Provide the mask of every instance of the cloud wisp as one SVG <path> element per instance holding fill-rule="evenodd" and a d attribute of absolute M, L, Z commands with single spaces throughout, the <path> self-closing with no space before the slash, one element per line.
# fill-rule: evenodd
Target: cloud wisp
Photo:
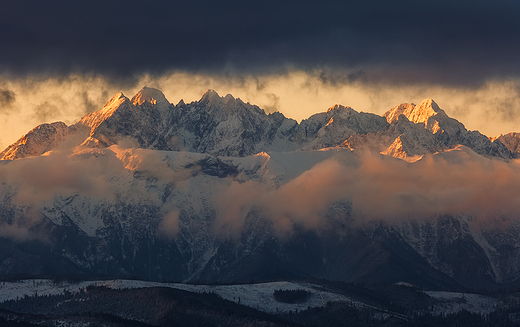
<path fill-rule="evenodd" d="M 245 227 L 251 214 L 266 218 L 280 237 L 293 233 L 295 225 L 308 230 L 320 230 L 327 226 L 330 206 L 339 203 L 350 203 L 350 211 L 344 213 L 344 218 L 358 224 L 374 221 L 397 223 L 410 220 L 428 219 L 445 214 L 471 217 L 474 222 L 516 221 L 520 219 L 520 196 L 517 191 L 520 180 L 520 160 L 506 162 L 482 157 L 462 146 L 453 150 L 426 156 L 414 163 L 367 152 L 359 153 L 347 151 L 335 152 L 307 170 L 278 186 L 267 181 L 277 179 L 278 164 L 267 164 L 267 169 L 275 169 L 260 179 L 251 179 L 245 175 L 223 178 L 203 175 L 193 163 L 205 158 L 202 154 L 170 153 L 114 146 L 108 149 L 60 149 L 42 156 L 3 162 L 0 166 L 0 197 L 7 209 L 16 207 L 17 213 L 0 225 L 0 235 L 12 233 L 14 238 L 23 239 L 31 237 L 30 229 L 41 221 L 44 206 L 53 206 L 56 199 L 78 196 L 101 201 L 120 201 L 124 203 L 141 204 L 158 208 L 156 220 L 158 235 L 170 239 L 174 238 L 182 227 L 180 221 L 215 211 L 214 231 L 217 236 L 238 236 Z"/>
<path fill-rule="evenodd" d="M 0 167 L 0 178 L 3 182 L 0 188 L 0 198 L 5 210 L 9 212 L 8 218 L 0 223 L 0 235 L 21 241 L 32 238 L 39 237 L 39 232 L 32 229 L 43 220 L 42 209 L 46 206 L 51 205 L 56 199 L 79 195 L 90 197 L 94 199 L 110 199 L 114 197 L 113 186 L 108 183 L 103 173 L 109 163 L 113 166 L 118 164 L 116 160 L 110 160 L 109 156 L 102 162 L 94 157 L 81 159 L 70 157 L 70 149 L 54 151 L 44 156 L 21 159 L 14 161 L 3 161 Z M 97 155 L 104 155 L 101 150 Z"/>
<path fill-rule="evenodd" d="M 466 148 L 456 150 L 438 155 L 429 155 L 414 163 L 408 163 L 403 161 L 374 154 L 365 153 L 353 161 L 334 158 L 323 161 L 301 175 L 278 188 L 268 187 L 264 184 L 255 181 L 233 182 L 216 197 L 217 211 L 217 228 L 224 234 L 236 235 L 244 226 L 248 212 L 253 208 L 259 209 L 281 235 L 290 233 L 296 225 L 309 229 L 319 229 L 327 226 L 326 216 L 329 206 L 340 201 L 350 201 L 352 208 L 352 217 L 356 223 L 378 220 L 390 222 L 398 222 L 413 219 L 429 219 L 442 214 L 471 216 L 476 222 L 491 221 L 504 219 L 513 221 L 520 218 L 520 196 L 516 190 L 520 182 L 520 165 L 518 161 L 505 162 L 479 157 Z"/>

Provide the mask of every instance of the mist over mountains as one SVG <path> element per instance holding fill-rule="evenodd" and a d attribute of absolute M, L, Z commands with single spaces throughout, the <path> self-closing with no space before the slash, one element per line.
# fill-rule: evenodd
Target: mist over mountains
<path fill-rule="evenodd" d="M 223 97 L 209 89 L 198 102 L 171 104 L 158 89 L 144 88 L 130 99 L 119 92 L 104 107 L 69 126 L 61 122 L 39 125 L 1 153 L 0 218 L 0 274 L 39 276 L 58 275 L 133 277 L 153 280 L 219 282 L 305 278 L 392 283 L 401 282 L 439 289 L 492 288 L 517 284 L 520 268 L 519 215 L 520 209 L 518 149 L 519 137 L 515 132 L 492 139 L 476 131 L 468 131 L 461 122 L 449 117 L 431 98 L 417 104 L 400 104 L 380 116 L 338 105 L 298 122 L 277 112 L 268 114 L 258 107 L 227 95 Z"/>

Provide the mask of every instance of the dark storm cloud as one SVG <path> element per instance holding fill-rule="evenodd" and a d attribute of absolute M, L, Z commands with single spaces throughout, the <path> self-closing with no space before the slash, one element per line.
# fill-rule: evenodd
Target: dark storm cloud
<path fill-rule="evenodd" d="M 16 97 L 16 93 L 8 89 L 0 89 L 0 113 L 9 114 L 13 109 L 13 105 L 15 101 Z"/>
<path fill-rule="evenodd" d="M 34 118 L 38 121 L 48 121 L 53 119 L 58 116 L 60 112 L 59 108 L 55 105 L 47 101 L 45 101 L 45 102 L 38 105 L 34 108 Z"/>
<path fill-rule="evenodd" d="M 3 5 L 0 15 L 0 46 L 0 72 L 18 74 L 67 74 L 71 72 L 98 72 L 123 81 L 135 82 L 136 73 L 160 74 L 169 70 L 246 73 L 273 73 L 291 67 L 311 70 L 322 68 L 347 72 L 347 82 L 360 77 L 369 81 L 424 82 L 459 84 L 472 84 L 496 77 L 514 77 L 520 75 L 520 66 L 517 62 L 520 52 L 520 4 L 516 1 L 401 1 L 282 1 L 247 2 L 243 1 L 109 1 L 91 0 L 87 1 L 18 1 Z"/>

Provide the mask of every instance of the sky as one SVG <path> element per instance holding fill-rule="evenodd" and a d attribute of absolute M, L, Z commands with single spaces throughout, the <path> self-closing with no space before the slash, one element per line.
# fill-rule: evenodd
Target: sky
<path fill-rule="evenodd" d="M 268 112 L 279 111 L 299 121 L 339 103 L 361 111 L 381 114 L 398 104 L 406 102 L 418 103 L 426 98 L 433 98 L 448 114 L 464 123 L 469 130 L 477 129 L 490 137 L 520 129 L 520 3 L 516 1 L 449 1 L 445 0 L 431 1 L 269 1 L 255 2 L 226 0 L 220 1 L 48 1 L 14 1 L 3 4 L 0 14 L 0 148 L 9 145 L 38 124 L 56 121 L 72 124 L 85 114 L 99 109 L 119 90 L 130 97 L 145 85 L 161 89 L 171 103 L 197 101 L 206 89 L 214 89 L 222 96 L 228 93 L 259 106 Z"/>

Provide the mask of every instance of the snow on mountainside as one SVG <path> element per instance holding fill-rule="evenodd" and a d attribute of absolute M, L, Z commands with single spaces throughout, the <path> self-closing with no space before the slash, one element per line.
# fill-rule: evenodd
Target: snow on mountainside
<path fill-rule="evenodd" d="M 339 105 L 335 105 L 327 110 L 327 112 L 316 114 L 301 122 L 300 126 L 295 138 L 307 143 L 301 148 L 306 149 L 317 149 L 337 146 L 350 136 L 359 134 L 363 134 L 380 131 L 387 127 L 386 121 L 381 117 L 374 114 L 364 113 L 359 113 L 352 108 Z"/>
<path fill-rule="evenodd" d="M 36 127 L 25 135 L 15 143 L 10 146 L 0 153 L 0 158 L 6 160 L 11 160 L 31 156 L 37 156 L 42 154 L 57 147 L 57 145 L 64 141 L 68 134 L 68 127 L 63 122 L 56 122 L 51 124 L 43 124 Z"/>
<path fill-rule="evenodd" d="M 197 293 L 205 293 L 210 292 L 215 293 L 227 300 L 236 302 L 249 307 L 265 312 L 274 313 L 278 312 L 287 313 L 291 311 L 304 310 L 315 307 L 323 307 L 329 302 L 348 302 L 359 307 L 368 307 L 370 306 L 349 297 L 329 291 L 317 285 L 287 282 L 277 282 L 254 284 L 230 285 L 198 285 L 174 283 L 161 283 L 145 281 L 123 280 L 97 281 L 86 281 L 72 285 L 63 284 L 57 285 L 50 280 L 24 280 L 16 283 L 3 283 L 0 287 L 0 302 L 31 296 L 36 293 L 40 295 L 54 295 L 66 292 L 76 293 L 90 286 L 100 286 L 112 289 L 123 289 L 157 287 L 175 288 Z M 303 303 L 286 303 L 276 301 L 273 296 L 273 292 L 280 289 L 289 290 L 305 290 L 313 296 Z"/>
<path fill-rule="evenodd" d="M 219 157 L 200 153 L 129 148 L 114 145 L 107 148 L 75 148 L 72 153 L 59 149 L 44 156 L 2 162 L 0 173 L 5 183 L 0 186 L 0 238 L 4 255 L 0 260 L 0 274 L 59 275 L 103 275 L 156 280 L 214 282 L 244 282 L 285 278 L 322 278 L 334 280 L 395 283 L 402 281 L 427 288 L 456 290 L 474 285 L 489 289 L 502 282 L 516 282 L 520 266 L 520 247 L 514 237 L 518 225 L 505 226 L 502 232 L 479 227 L 471 222 L 472 216 L 450 215 L 435 215 L 401 221 L 393 216 L 398 209 L 397 218 L 406 215 L 408 207 L 424 208 L 440 202 L 442 206 L 452 203 L 451 186 L 435 195 L 417 188 L 414 181 L 427 178 L 422 171 L 447 173 L 443 165 L 452 164 L 459 170 L 446 178 L 451 181 L 465 171 L 464 162 L 479 163 L 488 171 L 492 161 L 463 146 L 424 158 L 412 164 L 383 156 L 373 157 L 343 148 L 313 151 L 272 152 L 243 157 Z M 383 220 L 358 221 L 360 207 L 368 214 L 383 210 Z M 435 190 L 443 185 L 436 182 L 439 176 L 432 176 L 433 186 L 418 184 L 422 188 Z M 395 193 L 385 195 L 386 189 L 397 183 L 406 185 Z M 37 248 L 17 245 L 25 241 L 34 242 L 44 239 Z M 465 183 L 454 180 L 458 193 L 466 194 Z M 395 202 L 404 200 L 405 208 L 395 207 Z M 401 168 L 411 176 L 402 180 Z M 471 181 L 470 190 L 478 187 Z"/>
<path fill-rule="evenodd" d="M 392 126 L 389 130 L 384 132 L 394 131 L 394 135 L 400 133 L 390 147 L 380 153 L 402 158 L 420 155 L 427 153 L 433 153 L 453 148 L 457 145 L 464 145 L 469 147 L 479 154 L 490 157 L 497 157 L 505 159 L 509 159 L 515 156 L 504 145 L 499 142 L 493 142 L 488 138 L 477 131 L 468 131 L 462 123 L 450 117 L 431 99 L 426 99 L 417 106 L 413 104 L 402 104 L 391 109 L 383 115 Z M 404 123 L 407 127 L 405 131 L 403 127 L 397 127 L 399 122 L 408 120 L 414 124 L 412 125 Z M 428 133 L 421 132 L 420 129 L 426 129 Z"/>
<path fill-rule="evenodd" d="M 402 113 L 407 119 L 415 124 L 420 124 L 429 131 L 434 134 L 445 133 L 450 136 L 453 137 L 465 130 L 464 126 L 458 121 L 447 116 L 445 112 L 431 99 L 426 99 L 417 106 L 413 104 L 402 104 L 393 108 L 385 113 L 382 117 L 386 117 L 388 122 L 392 123 L 399 120 Z"/>
<path fill-rule="evenodd" d="M 283 281 L 266 283 L 231 285 L 199 285 L 175 283 L 162 283 L 146 281 L 127 280 L 84 281 L 77 283 L 58 283 L 52 280 L 40 279 L 12 282 L 3 282 L 0 286 L 0 303 L 32 296 L 36 294 L 40 296 L 50 296 L 68 293 L 73 294 L 84 292 L 89 287 L 104 287 L 115 290 L 120 289 L 163 287 L 174 288 L 196 293 L 205 293 L 210 292 L 215 293 L 225 299 L 268 313 L 287 313 L 325 306 L 329 303 L 338 302 L 346 302 L 357 308 L 375 308 L 374 306 L 357 300 L 344 294 L 337 293 L 318 285 L 300 282 L 287 282 Z M 425 291 L 424 293 L 438 300 L 435 305 L 433 314 L 447 314 L 463 310 L 476 313 L 488 313 L 503 303 L 501 301 L 489 296 L 478 294 L 438 291 Z M 273 294 L 277 290 L 302 290 L 310 293 L 310 297 L 303 303 L 288 303 L 276 301 Z M 388 311 L 398 316 L 403 315 Z"/>
<path fill-rule="evenodd" d="M 450 149 L 459 144 L 466 145 L 481 155 L 510 159 L 517 153 L 503 144 L 506 137 L 493 141 L 476 131 L 467 131 L 463 124 L 450 117 L 431 99 L 427 99 L 417 106 L 413 104 L 402 104 L 391 109 L 382 116 L 356 111 L 349 107 L 337 105 L 324 112 L 313 115 L 299 124 L 277 112 L 267 115 L 262 109 L 228 95 L 221 97 L 213 90 L 208 90 L 199 101 L 186 104 L 182 101 L 175 105 L 169 103 L 162 92 L 152 88 L 145 87 L 130 99 L 119 92 L 100 110 L 86 115 L 70 128 L 90 128 L 89 136 L 77 143 L 89 147 L 108 147 L 125 140 L 132 142 L 137 147 L 160 150 L 186 151 L 228 156 L 246 156 L 261 152 L 276 151 L 312 150 L 340 146 L 352 149 L 366 149 L 402 159 L 419 157 L 425 154 Z M 14 159 L 42 154 L 57 147 L 59 143 L 67 138 L 66 126 L 62 123 L 42 124 L 45 133 L 32 131 L 2 152 L 1 159 Z M 27 141 L 38 135 L 37 142 Z"/>
<path fill-rule="evenodd" d="M 0 164 L 0 274 L 40 276 L 59 275 L 134 277 L 158 281 L 239 282 L 300 278 L 319 278 L 355 282 L 408 283 L 434 289 L 492 288 L 505 283 L 519 283 L 520 253 L 517 191 L 520 175 L 516 159 L 511 161 L 515 135 L 492 140 L 476 131 L 468 131 L 429 98 L 419 105 L 401 104 L 380 116 L 337 105 L 298 123 L 278 113 L 266 114 L 262 109 L 228 95 L 224 97 L 209 89 L 198 102 L 171 104 L 158 89 L 144 88 L 130 99 L 119 92 L 101 110 L 86 115 L 70 128 L 61 122 L 38 126 L 3 152 Z M 485 225 L 495 221 L 503 222 L 496 229 Z"/>
<path fill-rule="evenodd" d="M 182 150 L 228 156 L 245 156 L 268 150 L 290 151 L 296 149 L 295 145 L 290 142 L 289 138 L 294 130 L 298 125 L 296 121 L 285 118 L 282 114 L 278 113 L 266 115 L 264 111 L 256 106 L 246 103 L 229 95 L 220 98 L 214 90 L 208 90 L 199 101 L 188 104 L 181 103 L 175 107 L 169 126 L 164 132 L 165 147 L 172 150 Z"/>

